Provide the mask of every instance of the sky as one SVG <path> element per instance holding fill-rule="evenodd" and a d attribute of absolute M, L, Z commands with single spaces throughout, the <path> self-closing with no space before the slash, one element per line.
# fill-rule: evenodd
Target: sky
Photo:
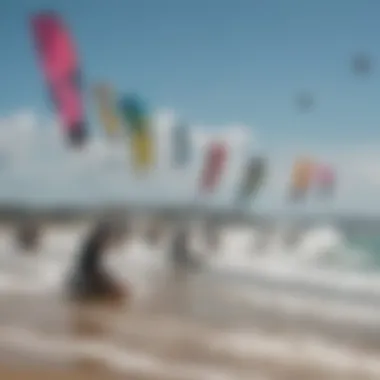
<path fill-rule="evenodd" d="M 134 178 L 128 166 L 127 144 L 118 148 L 107 143 L 99 133 L 101 129 L 90 94 L 91 85 L 97 81 L 106 81 L 114 85 L 119 93 L 136 91 L 143 95 L 155 113 L 157 135 L 161 145 L 165 147 L 165 134 L 173 117 L 185 120 L 193 127 L 194 140 L 205 141 L 209 135 L 217 134 L 231 146 L 231 163 L 223 186 L 215 197 L 202 201 L 223 205 L 231 204 L 242 161 L 242 145 L 255 153 L 265 154 L 270 159 L 271 169 L 265 188 L 259 198 L 251 204 L 252 209 L 290 209 L 284 197 L 292 160 L 299 154 L 311 154 L 321 161 L 330 163 L 338 170 L 339 186 L 336 197 L 331 202 L 310 202 L 304 209 L 355 210 L 365 212 L 380 212 L 379 192 L 380 188 L 380 112 L 377 103 L 380 98 L 380 79 L 378 67 L 380 48 L 379 1 L 367 0 L 286 0 L 207 0 L 180 1 L 176 0 L 112 0 L 108 2 L 97 0 L 83 0 L 79 2 L 24 0 L 2 0 L 0 16 L 0 47 L 1 51 L 0 80 L 4 89 L 0 94 L 0 145 L 4 146 L 2 155 L 0 200 L 11 201 L 15 199 L 34 202 L 99 202 L 116 200 L 184 201 L 195 197 L 197 167 L 201 165 L 202 148 L 197 150 L 198 160 L 189 170 L 194 174 L 186 176 L 190 182 L 180 181 L 164 163 L 167 147 L 161 149 L 159 170 L 149 179 L 150 185 Z M 28 15 L 42 9 L 53 9 L 61 14 L 76 40 L 84 77 L 84 94 L 89 123 L 95 135 L 88 149 L 78 156 L 64 150 L 58 132 L 60 127 L 56 123 L 37 62 L 29 30 Z M 362 52 L 371 58 L 372 70 L 368 76 L 356 75 L 352 69 L 352 57 Z M 294 99 L 302 90 L 311 93 L 315 103 L 312 111 L 301 112 Z M 92 180 L 86 165 L 94 165 Z M 72 173 L 83 165 L 85 174 Z M 247 136 L 230 142 L 231 135 Z"/>

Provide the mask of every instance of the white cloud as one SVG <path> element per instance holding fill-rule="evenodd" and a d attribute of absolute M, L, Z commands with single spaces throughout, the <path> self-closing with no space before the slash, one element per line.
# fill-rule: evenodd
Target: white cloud
<path fill-rule="evenodd" d="M 131 168 L 127 140 L 112 142 L 100 137 L 93 137 L 82 150 L 68 149 L 58 126 L 51 120 L 39 118 L 34 112 L 23 111 L 0 120 L 0 151 L 6 158 L 0 172 L 1 182 L 6 184 L 0 191 L 0 199 L 10 199 L 37 202 L 68 202 L 105 202 L 134 201 L 171 202 L 188 201 L 194 198 L 197 175 L 202 162 L 203 147 L 195 145 L 194 161 L 186 170 L 179 171 L 171 166 L 170 134 L 176 119 L 174 113 L 167 111 L 158 112 L 154 117 L 154 130 L 157 153 L 157 165 L 148 175 L 136 178 Z M 211 134 L 201 127 L 192 127 L 192 137 L 194 141 L 205 141 L 213 136 L 229 144 L 231 151 L 231 163 L 245 140 L 241 135 L 241 127 L 227 126 Z"/>
<path fill-rule="evenodd" d="M 209 126 L 191 126 L 191 134 L 194 150 L 193 161 L 185 171 L 171 167 L 170 135 L 176 120 L 175 114 L 169 110 L 159 112 L 154 115 L 154 129 L 157 153 L 157 165 L 149 175 L 137 179 L 131 169 L 127 141 L 110 142 L 100 137 L 93 137 L 85 148 L 79 151 L 67 148 L 57 123 L 49 119 L 38 117 L 34 112 L 26 110 L 0 120 L 0 201 L 20 201 L 55 204 L 61 203 L 82 202 L 88 203 L 141 201 L 173 203 L 194 201 L 226 205 L 232 204 L 235 188 L 240 179 L 243 162 L 249 153 L 258 152 L 266 154 L 270 163 L 269 174 L 265 188 L 252 206 L 261 210 L 325 210 L 329 209 L 380 212 L 380 202 L 378 195 L 380 188 L 380 142 L 357 146 L 342 145 L 337 147 L 327 145 L 317 146 L 306 144 L 273 146 L 263 150 L 259 142 L 255 141 L 253 129 L 245 125 Z M 284 200 L 292 163 L 295 157 L 304 152 L 335 167 L 338 174 L 339 183 L 337 196 L 330 203 L 313 201 L 296 207 L 287 204 Z M 229 158 L 227 168 L 218 192 L 211 197 L 203 198 L 197 195 L 197 184 L 207 141 L 218 138 L 229 146 Z"/>
<path fill-rule="evenodd" d="M 380 141 L 361 145 L 349 144 L 342 144 L 335 146 L 328 142 L 318 146 L 305 142 L 304 144 L 290 145 L 277 149 L 269 150 L 269 157 L 272 163 L 272 171 L 266 191 L 260 195 L 260 206 L 268 209 L 270 204 L 274 209 L 280 209 L 290 211 L 337 211 L 374 213 L 378 214 L 380 210 L 380 200 L 378 196 L 380 189 L 380 170 L 378 166 L 380 159 Z M 289 175 L 293 163 L 296 157 L 305 155 L 305 151 L 317 161 L 330 164 L 337 172 L 337 183 L 336 196 L 329 201 L 318 200 L 317 197 L 312 197 L 305 203 L 298 205 L 294 205 L 284 202 L 284 196 L 289 180 Z"/>

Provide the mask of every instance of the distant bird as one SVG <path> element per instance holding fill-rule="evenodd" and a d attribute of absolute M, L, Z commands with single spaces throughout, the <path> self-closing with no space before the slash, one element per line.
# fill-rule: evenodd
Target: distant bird
<path fill-rule="evenodd" d="M 351 64 L 351 67 L 354 73 L 358 75 L 367 75 L 371 73 L 372 69 L 372 61 L 371 57 L 367 54 L 363 53 L 358 53 L 353 56 Z"/>

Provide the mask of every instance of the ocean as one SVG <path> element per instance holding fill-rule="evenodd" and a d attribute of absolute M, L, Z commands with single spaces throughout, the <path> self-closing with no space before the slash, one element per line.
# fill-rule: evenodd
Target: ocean
<path fill-rule="evenodd" d="M 106 264 L 119 278 L 133 289 L 133 298 L 118 306 L 100 305 L 93 306 L 73 305 L 65 296 L 66 279 L 72 267 L 78 247 L 88 228 L 85 223 L 52 225 L 44 230 L 40 248 L 35 255 L 20 252 L 14 243 L 12 229 L 2 228 L 0 235 L 0 372 L 9 377 L 27 369 L 31 377 L 85 378 L 91 373 L 93 378 L 174 379 L 227 379 L 380 379 L 380 238 L 374 233 L 357 232 L 321 222 L 293 233 L 292 240 L 286 237 L 289 231 L 287 224 L 278 224 L 268 232 L 251 227 L 223 226 L 220 231 L 218 247 L 211 251 L 202 239 L 203 225 L 195 222 L 191 231 L 193 249 L 203 264 L 199 270 L 178 277 L 171 273 L 167 255 L 170 235 L 164 236 L 159 245 L 151 246 L 141 236 L 141 225 L 125 243 L 110 254 Z"/>

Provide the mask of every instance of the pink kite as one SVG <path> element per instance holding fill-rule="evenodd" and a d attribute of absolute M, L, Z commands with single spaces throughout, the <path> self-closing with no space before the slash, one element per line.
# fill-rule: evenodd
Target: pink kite
<path fill-rule="evenodd" d="M 330 167 L 326 165 L 321 165 L 317 167 L 316 172 L 316 184 L 320 192 L 323 194 L 331 193 L 335 187 L 336 177 L 334 170 Z"/>
<path fill-rule="evenodd" d="M 73 42 L 68 32 L 59 16 L 52 12 L 44 12 L 33 16 L 31 20 L 32 30 L 43 73 L 48 85 L 53 102 L 70 141 L 74 144 L 81 144 L 84 140 L 86 135 L 83 106 L 83 102 L 81 93 L 80 76 L 78 61 Z"/>
<path fill-rule="evenodd" d="M 202 190 L 209 192 L 213 191 L 218 184 L 224 167 L 226 162 L 227 152 L 225 146 L 220 143 L 213 143 L 209 148 L 206 154 L 201 185 Z"/>

